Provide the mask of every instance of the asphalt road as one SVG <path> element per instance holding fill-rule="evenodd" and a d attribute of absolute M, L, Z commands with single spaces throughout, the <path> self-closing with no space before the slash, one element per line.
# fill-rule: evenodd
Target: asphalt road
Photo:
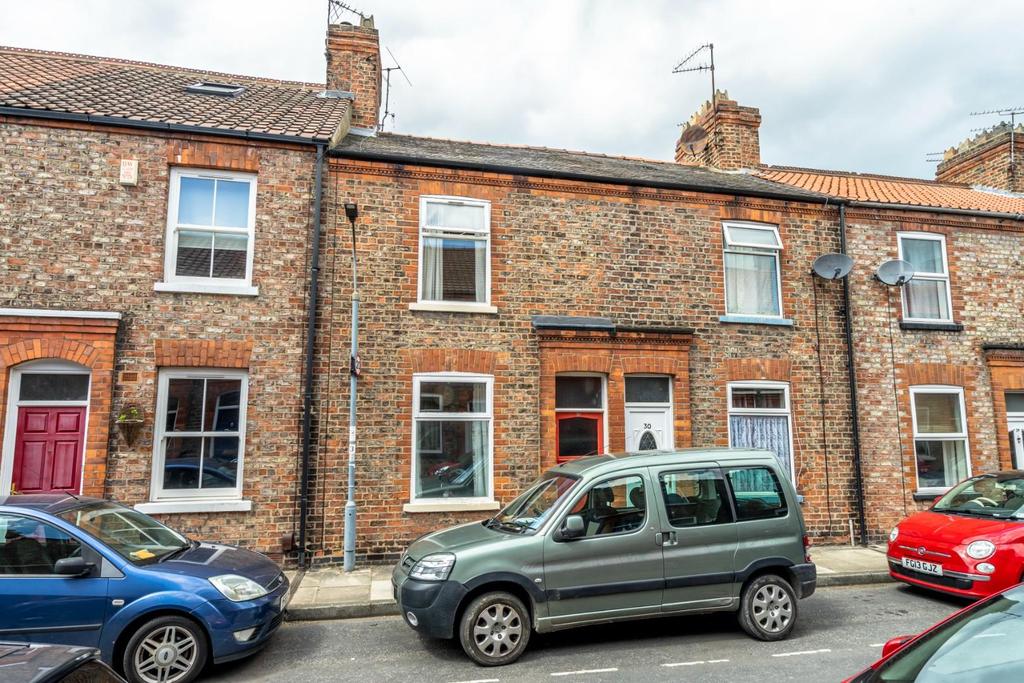
<path fill-rule="evenodd" d="M 422 640 L 398 617 L 286 623 L 269 646 L 254 658 L 213 668 L 206 681 L 287 681 L 295 683 L 326 681 L 510 682 L 517 681 L 689 681 L 738 683 L 744 681 L 839 681 L 878 659 L 883 641 L 897 635 L 920 632 L 966 603 L 893 584 L 867 586 L 824 588 L 800 603 L 799 621 L 789 640 L 767 644 L 747 638 L 730 614 L 665 619 L 592 627 L 533 637 L 525 655 L 514 665 L 498 668 L 480 668 L 467 659 L 456 642 Z"/>

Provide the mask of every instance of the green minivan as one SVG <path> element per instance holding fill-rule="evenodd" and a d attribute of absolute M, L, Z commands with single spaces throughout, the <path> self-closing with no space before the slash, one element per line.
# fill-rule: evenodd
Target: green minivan
<path fill-rule="evenodd" d="M 622 620 L 721 611 L 737 612 L 740 625 L 749 635 L 762 640 L 780 640 L 791 633 L 797 616 L 797 601 L 814 593 L 817 573 L 808 553 L 808 542 L 796 492 L 775 456 L 770 451 L 727 449 L 689 449 L 586 457 L 554 466 L 494 517 L 427 534 L 411 544 L 392 573 L 395 598 L 407 623 L 426 637 L 459 638 L 467 655 L 481 666 L 507 665 L 522 656 L 532 633 Z"/>

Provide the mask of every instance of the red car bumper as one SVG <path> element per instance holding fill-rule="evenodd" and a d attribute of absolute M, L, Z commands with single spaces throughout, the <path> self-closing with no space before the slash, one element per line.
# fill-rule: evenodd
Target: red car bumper
<path fill-rule="evenodd" d="M 944 569 L 943 576 L 935 576 L 919 572 L 903 567 L 899 558 L 895 558 L 890 555 L 888 559 L 890 577 L 894 579 L 908 584 L 966 598 L 975 599 L 982 598 L 1009 587 L 1000 583 L 997 588 L 992 586 L 992 576 Z"/>

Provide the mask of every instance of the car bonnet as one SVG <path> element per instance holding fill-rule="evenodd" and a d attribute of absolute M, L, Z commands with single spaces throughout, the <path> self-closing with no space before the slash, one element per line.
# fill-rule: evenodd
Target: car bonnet
<path fill-rule="evenodd" d="M 189 549 L 167 560 L 146 566 L 146 569 L 204 578 L 208 578 L 219 575 L 234 574 L 249 578 L 265 588 L 276 584 L 282 572 L 278 565 L 264 555 L 237 547 L 211 543 L 198 543 Z"/>

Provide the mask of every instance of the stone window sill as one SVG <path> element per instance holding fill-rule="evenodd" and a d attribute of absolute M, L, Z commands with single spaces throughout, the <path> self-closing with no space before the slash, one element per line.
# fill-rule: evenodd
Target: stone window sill
<path fill-rule="evenodd" d="M 963 324 L 952 322 L 929 322 L 907 321 L 900 321 L 900 327 L 902 330 L 915 331 L 936 331 L 959 332 L 963 332 Z"/>
<path fill-rule="evenodd" d="M 208 500 L 196 500 L 156 501 L 136 504 L 133 509 L 148 514 L 185 513 L 228 512 L 249 512 L 252 508 L 252 502 L 248 500 L 220 500 L 210 499 Z"/>
<path fill-rule="evenodd" d="M 230 295 L 239 296 L 258 296 L 259 292 L 258 287 L 230 285 L 189 283 L 159 282 L 154 284 L 154 291 L 165 292 Z"/>
<path fill-rule="evenodd" d="M 409 310 L 416 311 L 450 312 L 467 313 L 477 313 L 494 314 L 498 313 L 497 307 L 491 305 L 480 303 L 446 302 L 418 302 L 409 304 Z"/>
<path fill-rule="evenodd" d="M 403 511 L 409 513 L 454 512 L 494 511 L 500 509 L 500 504 L 496 501 L 485 501 L 473 500 L 469 501 L 447 500 L 425 501 L 407 503 L 403 505 Z"/>
<path fill-rule="evenodd" d="M 775 326 L 794 327 L 793 319 L 761 316 L 743 315 L 732 314 L 728 315 L 720 316 L 719 320 L 721 323 L 740 324 L 751 324 Z"/>

